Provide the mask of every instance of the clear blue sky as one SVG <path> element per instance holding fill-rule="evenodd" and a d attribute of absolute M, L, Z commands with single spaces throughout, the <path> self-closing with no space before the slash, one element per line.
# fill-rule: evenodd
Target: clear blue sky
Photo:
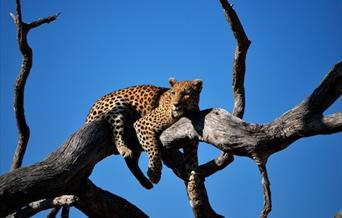
<path fill-rule="evenodd" d="M 82 126 L 88 111 L 95 100 L 110 91 L 141 83 L 168 86 L 167 78 L 174 76 L 180 80 L 201 78 L 204 82 L 200 108 L 221 107 L 231 112 L 232 107 L 231 82 L 231 68 L 235 43 L 218 1 L 160 1 L 156 0 L 144 1 L 104 1 L 30 0 L 22 3 L 24 21 L 30 21 L 62 11 L 61 16 L 53 23 L 33 30 L 28 37 L 34 53 L 34 63 L 25 91 L 25 105 L 27 121 L 31 129 L 31 136 L 24 162 L 26 166 L 41 160 L 63 143 L 65 139 Z M 332 66 L 342 59 L 342 3 L 338 0 L 326 0 L 252 1 L 242 0 L 233 2 L 252 44 L 248 52 L 246 82 L 247 102 L 245 120 L 255 123 L 268 123 L 296 105 L 312 92 Z M 268 164 L 274 206 L 269 218 L 307 217 L 316 218 L 331 217 L 342 208 L 342 134 L 329 136 L 318 136 L 297 141 L 286 150 L 272 156 Z M 120 156 L 111 156 L 97 165 L 91 177 L 96 185 L 125 198 L 136 205 L 152 217 L 193 217 L 186 195 L 183 183 L 164 166 L 161 182 L 150 191 L 144 190 L 129 172 Z M 257 217 L 262 207 L 262 188 L 257 168 L 251 160 L 237 157 L 232 165 L 206 180 L 207 188 L 212 205 L 217 212 L 228 217 L 239 218 Z M 0 2 L 0 168 L 1 175 L 8 171 L 15 148 L 17 137 L 13 107 L 13 85 L 21 63 L 21 58 L 15 38 L 15 27 L 8 14 L 15 11 L 14 1 L 5 0 Z M 203 143 L 200 147 L 200 161 L 204 162 L 215 157 L 218 151 Z M 342 111 L 341 98 L 326 113 Z M 142 155 L 141 167 L 146 169 L 146 155 Z M 72 217 L 84 217 L 78 212 L 72 209 Z M 45 217 L 43 213 L 36 217 Z"/>

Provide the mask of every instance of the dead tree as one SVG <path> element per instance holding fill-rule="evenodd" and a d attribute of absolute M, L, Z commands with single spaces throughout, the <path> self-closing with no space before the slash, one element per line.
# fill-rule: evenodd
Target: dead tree
<path fill-rule="evenodd" d="M 237 41 L 233 65 L 233 79 L 234 109 L 232 114 L 220 108 L 207 109 L 188 117 L 184 117 L 160 135 L 160 141 L 163 146 L 163 162 L 174 171 L 175 175 L 184 180 L 193 211 L 195 217 L 223 217 L 212 210 L 206 190 L 204 179 L 225 168 L 234 160 L 234 155 L 248 157 L 254 160 L 261 174 L 264 193 L 264 206 L 260 217 L 266 218 L 272 207 L 270 185 L 267 173 L 266 164 L 269 157 L 276 152 L 282 151 L 301 138 L 324 134 L 332 134 L 342 131 L 342 112 L 326 115 L 322 115 L 340 96 L 342 92 L 342 62 L 335 65 L 311 95 L 277 119 L 267 124 L 252 124 L 242 120 L 245 108 L 245 93 L 244 88 L 245 60 L 250 41 L 246 35 L 237 15 L 230 4 L 225 0 L 220 0 L 228 22 Z M 90 217 L 147 217 L 147 215 L 134 205 L 124 199 L 98 187 L 88 178 L 96 164 L 107 156 L 118 153 L 111 139 L 110 127 L 105 121 L 101 120 L 86 124 L 76 132 L 62 145 L 54 152 L 49 155 L 45 160 L 27 167 L 19 168 L 29 136 L 24 114 L 23 101 L 24 86 L 32 64 L 32 51 L 27 42 L 26 36 L 30 29 L 55 20 L 58 15 L 45 18 L 27 24 L 22 21 L 20 1 L 16 0 L 16 15 L 12 15 L 17 27 L 19 47 L 23 55 L 23 63 L 17 80 L 15 108 L 18 123 L 19 137 L 18 148 L 13 163 L 14 170 L 0 177 L 0 216 L 28 217 L 48 208 L 54 208 L 49 215 L 53 217 L 62 207 L 62 216 L 67 218 L 69 206 L 74 206 Z M 183 153 L 178 150 L 199 141 L 206 142 L 223 151 L 216 159 L 200 166 L 192 172 L 186 172 Z M 132 127 L 127 127 L 130 143 L 138 143 Z"/>

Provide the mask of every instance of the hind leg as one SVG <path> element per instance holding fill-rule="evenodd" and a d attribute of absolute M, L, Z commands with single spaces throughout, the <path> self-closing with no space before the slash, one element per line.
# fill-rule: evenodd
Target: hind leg
<path fill-rule="evenodd" d="M 127 114 L 124 109 L 116 109 L 118 110 L 108 112 L 105 116 L 105 118 L 110 124 L 112 128 L 113 134 L 113 139 L 115 143 L 115 145 L 118 151 L 125 159 L 133 156 L 133 152 L 132 151 L 126 144 L 124 139 L 125 119 L 125 115 Z"/>

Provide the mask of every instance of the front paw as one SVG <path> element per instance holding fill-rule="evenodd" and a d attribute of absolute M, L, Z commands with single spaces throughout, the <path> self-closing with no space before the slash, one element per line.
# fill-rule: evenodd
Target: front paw
<path fill-rule="evenodd" d="M 147 174 L 149 178 L 152 183 L 156 184 L 160 181 L 161 175 L 161 171 L 159 170 L 155 170 L 151 168 L 148 168 Z"/>
<path fill-rule="evenodd" d="M 122 155 L 125 159 L 127 158 L 131 158 L 133 157 L 133 153 L 132 150 L 126 147 L 123 147 L 123 146 L 118 149 L 118 150 L 121 156 Z"/>

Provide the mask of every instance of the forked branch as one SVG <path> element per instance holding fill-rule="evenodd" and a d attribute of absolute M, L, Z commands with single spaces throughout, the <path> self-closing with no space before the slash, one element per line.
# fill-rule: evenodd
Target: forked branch
<path fill-rule="evenodd" d="M 20 0 L 16 0 L 16 15 L 10 14 L 12 18 L 16 25 L 17 33 L 17 39 L 20 50 L 23 57 L 21 68 L 16 80 L 14 95 L 15 93 L 14 104 L 14 108 L 15 112 L 18 131 L 18 141 L 15 153 L 13 159 L 11 167 L 12 170 L 20 167 L 24 156 L 29 139 L 30 135 L 30 130 L 28 126 L 25 118 L 24 103 L 24 88 L 32 66 L 32 50 L 29 45 L 27 41 L 27 35 L 29 31 L 33 28 L 37 27 L 45 23 L 49 23 L 53 21 L 57 18 L 59 14 L 45 18 L 42 18 L 36 21 L 32 22 L 28 24 L 22 21 L 22 16 Z"/>
<path fill-rule="evenodd" d="M 266 217 L 272 207 L 270 185 L 266 169 L 267 158 L 274 153 L 283 150 L 300 138 L 323 134 L 332 134 L 342 131 L 342 113 L 340 112 L 334 114 L 323 116 L 323 112 L 333 103 L 339 98 L 342 92 L 342 63 L 338 63 L 333 68 L 310 96 L 301 103 L 277 119 L 270 123 L 261 125 L 248 123 L 221 109 L 210 109 L 203 111 L 195 118 L 191 120 L 183 118 L 164 132 L 160 137 L 165 146 L 172 147 L 181 141 L 200 139 L 200 141 L 206 142 L 215 146 L 224 152 L 234 155 L 246 156 L 251 158 L 256 161 L 263 179 L 264 197 L 264 207 L 261 217 Z M 210 165 L 207 173 L 210 175 L 221 169 L 214 161 L 199 167 L 204 168 Z M 228 156 L 225 161 L 229 162 Z"/>

